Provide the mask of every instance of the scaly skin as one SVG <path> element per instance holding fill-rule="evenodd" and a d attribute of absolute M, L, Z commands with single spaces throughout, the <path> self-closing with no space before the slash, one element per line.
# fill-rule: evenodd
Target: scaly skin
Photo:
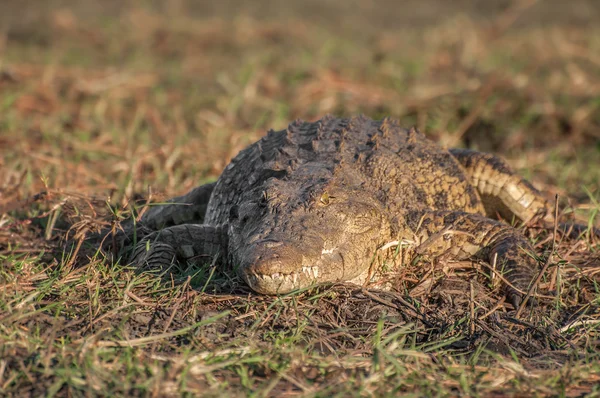
<path fill-rule="evenodd" d="M 150 206 L 148 210 L 143 217 L 144 225 L 151 230 L 159 230 L 171 226 L 185 224 L 202 224 L 206 213 L 207 205 L 215 185 L 215 183 L 211 183 L 200 186 L 194 189 L 185 195 L 171 199 L 166 204 Z"/>
<path fill-rule="evenodd" d="M 470 179 L 472 185 L 477 188 L 488 217 L 495 218 L 498 214 L 503 218 L 509 220 L 514 216 L 521 220 L 526 222 L 535 217 L 545 217 L 551 215 L 551 209 L 548 203 L 538 190 L 533 187 L 528 181 L 515 174 L 503 160 L 491 154 L 465 149 L 450 149 L 449 152 L 461 163 Z"/>
<path fill-rule="evenodd" d="M 278 294 L 319 282 L 350 281 L 357 283 L 371 283 L 387 272 L 372 263 L 373 254 L 389 252 L 380 249 L 393 240 L 413 242 L 407 260 L 417 255 L 433 258 L 449 253 L 455 259 L 480 258 L 503 270 L 510 285 L 505 288 L 509 298 L 516 306 L 538 270 L 531 245 L 519 232 L 508 225 L 490 218 L 498 214 L 508 218 L 515 216 L 525 221 L 548 211 L 548 206 L 539 192 L 494 156 L 466 150 L 443 150 L 414 129 L 404 130 L 393 120 L 374 121 L 364 117 L 339 119 L 328 116 L 314 123 L 295 121 L 285 131 L 273 131 L 238 154 L 226 168 L 214 186 L 201 187 L 167 205 L 154 208 L 140 220 L 141 229 L 161 229 L 144 238 L 135 249 L 130 261 L 141 266 L 166 266 L 172 262 L 223 254 L 223 262 L 235 268 L 252 289 L 260 293 Z M 178 202 L 187 204 L 187 210 L 179 211 Z M 204 217 L 198 215 L 206 207 Z"/>

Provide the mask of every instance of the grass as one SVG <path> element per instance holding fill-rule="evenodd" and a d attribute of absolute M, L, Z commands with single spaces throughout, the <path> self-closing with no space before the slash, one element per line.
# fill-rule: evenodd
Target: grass
<path fill-rule="evenodd" d="M 265 14 L 243 17 L 228 9 L 218 9 L 209 17 L 185 10 L 189 3 L 172 1 L 164 11 L 142 2 L 106 8 L 101 16 L 91 17 L 79 8 L 53 8 L 5 29 L 0 43 L 0 394 L 17 396 L 152 395 L 339 395 L 494 396 L 506 395 L 575 396 L 600 394 L 600 363 L 598 353 L 600 255 L 597 242 L 589 238 L 554 240 L 551 230 L 524 228 L 542 259 L 551 262 L 539 288 L 558 294 L 517 317 L 484 278 L 460 264 L 437 264 L 429 275 L 421 264 L 408 269 L 398 291 L 386 293 L 348 285 L 322 286 L 281 297 L 255 296 L 236 278 L 209 268 L 184 268 L 175 275 L 139 274 L 90 250 L 85 261 L 74 261 L 61 249 L 65 235 L 76 240 L 127 215 L 132 200 L 159 202 L 216 178 L 231 157 L 270 128 L 282 128 L 296 118 L 313 120 L 327 113 L 396 117 L 406 125 L 414 125 L 442 144 L 498 152 L 551 198 L 559 194 L 563 216 L 598 225 L 600 136 L 599 34 L 593 20 L 572 25 L 566 10 L 554 24 L 535 24 L 541 5 L 526 1 L 497 13 L 451 13 L 447 19 L 412 24 L 403 11 L 345 10 L 353 26 L 333 23 L 329 10 L 312 3 L 287 14 L 272 4 Z M 433 290 L 414 289 L 416 283 L 436 282 Z M 386 25 L 387 17 L 401 22 Z M 477 292 L 473 300 L 463 292 Z"/>

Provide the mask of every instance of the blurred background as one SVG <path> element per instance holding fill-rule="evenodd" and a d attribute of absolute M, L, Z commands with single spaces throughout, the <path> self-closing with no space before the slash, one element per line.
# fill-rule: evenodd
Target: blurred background
<path fill-rule="evenodd" d="M 45 188 L 84 192 L 118 199 L 147 191 L 148 186 L 169 196 L 216 178 L 232 156 L 271 128 L 281 129 L 296 118 L 314 120 L 327 113 L 346 115 L 362 113 L 374 118 L 390 116 L 417 127 L 444 146 L 463 146 L 500 153 L 521 173 L 550 195 L 557 193 L 583 203 L 599 197 L 600 165 L 600 3 L 595 0 L 488 0 L 482 1 L 412 0 L 202 1 L 180 0 L 150 1 L 0 1 L 0 193 L 5 200 L 25 197 Z"/>

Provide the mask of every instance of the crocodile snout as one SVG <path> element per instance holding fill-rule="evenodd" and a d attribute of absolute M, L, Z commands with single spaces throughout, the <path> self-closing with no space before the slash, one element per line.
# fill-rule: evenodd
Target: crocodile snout
<path fill-rule="evenodd" d="M 306 249 L 292 243 L 270 240 L 265 240 L 258 242 L 245 252 L 238 273 L 254 291 L 264 294 L 284 294 L 294 290 L 304 288 L 319 282 L 335 281 L 342 279 L 344 268 L 344 261 L 340 253 L 335 249 L 327 250 Z"/>
<path fill-rule="evenodd" d="M 275 241 L 262 241 L 256 243 L 246 254 L 239 270 L 240 275 L 248 284 L 252 289 L 260 293 L 267 294 L 282 294 L 298 288 L 302 286 L 300 275 L 302 270 L 303 254 L 296 248 L 290 245 Z"/>

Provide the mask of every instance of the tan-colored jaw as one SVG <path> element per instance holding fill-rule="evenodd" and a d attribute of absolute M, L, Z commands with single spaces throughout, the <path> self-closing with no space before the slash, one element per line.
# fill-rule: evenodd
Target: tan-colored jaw
<path fill-rule="evenodd" d="M 262 294 L 275 295 L 288 293 L 294 290 L 300 289 L 320 282 L 319 277 L 319 270 L 317 266 L 314 267 L 303 267 L 299 271 L 288 274 L 274 273 L 269 275 L 263 274 L 259 274 L 248 272 L 242 272 L 241 275 L 251 289 Z"/>

